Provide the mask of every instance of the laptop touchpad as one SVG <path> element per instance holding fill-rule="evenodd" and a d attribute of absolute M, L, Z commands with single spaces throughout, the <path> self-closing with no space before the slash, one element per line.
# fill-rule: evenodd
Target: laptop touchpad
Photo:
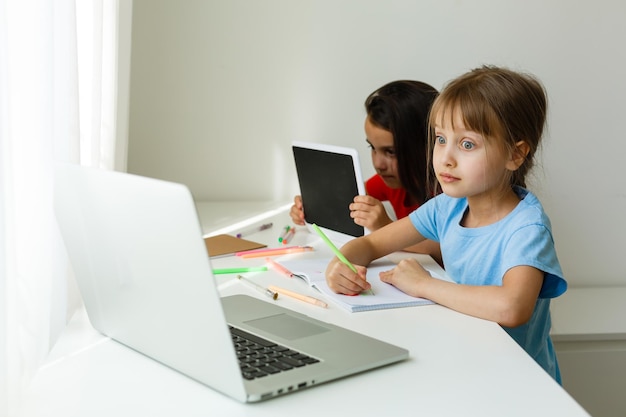
<path fill-rule="evenodd" d="M 277 314 L 279 315 L 270 316 L 258 319 L 247 321 L 244 323 L 256 328 L 288 340 L 293 340 L 322 333 L 329 331 L 329 329 L 295 317 L 288 314 Z"/>

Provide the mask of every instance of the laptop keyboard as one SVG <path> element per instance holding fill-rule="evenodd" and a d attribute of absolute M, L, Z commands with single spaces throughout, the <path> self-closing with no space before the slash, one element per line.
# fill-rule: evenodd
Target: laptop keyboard
<path fill-rule="evenodd" d="M 233 327 L 229 326 L 239 362 L 242 374 L 245 379 L 250 380 L 298 368 L 319 362 L 319 360 L 244 331 Z"/>

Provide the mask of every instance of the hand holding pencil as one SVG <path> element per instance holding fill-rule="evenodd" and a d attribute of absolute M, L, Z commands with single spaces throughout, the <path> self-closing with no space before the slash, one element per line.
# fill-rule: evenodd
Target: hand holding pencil
<path fill-rule="evenodd" d="M 371 288 L 371 284 L 365 279 L 365 274 L 366 268 L 361 266 L 357 267 L 350 262 L 315 223 L 312 226 L 314 230 L 330 248 L 336 256 L 336 260 L 331 261 L 326 271 L 326 279 L 329 286 L 332 290 L 338 293 L 348 295 L 357 295 L 364 291 L 370 290 L 372 295 L 374 294 Z M 346 266 L 351 272 L 347 272 Z"/>
<path fill-rule="evenodd" d="M 369 291 L 371 295 L 374 295 L 371 285 L 366 279 L 366 269 L 364 266 L 354 265 L 357 272 L 353 272 L 349 267 L 338 258 L 334 257 L 329 263 L 325 272 L 326 281 L 330 289 L 337 293 L 346 295 L 355 296 Z"/>

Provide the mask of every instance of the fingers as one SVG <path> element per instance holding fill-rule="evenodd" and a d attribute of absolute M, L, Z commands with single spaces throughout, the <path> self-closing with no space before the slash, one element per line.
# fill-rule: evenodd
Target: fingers
<path fill-rule="evenodd" d="M 293 223 L 301 226 L 305 224 L 304 219 L 304 214 L 302 210 L 298 208 L 295 205 L 291 207 L 290 212 L 290 217 Z"/>
<path fill-rule="evenodd" d="M 355 203 L 359 203 L 369 205 L 376 205 L 381 202 L 377 199 L 368 195 L 358 195 L 354 197 L 353 202 Z"/>
<path fill-rule="evenodd" d="M 417 297 L 421 296 L 421 289 L 424 283 L 429 279 L 432 279 L 430 273 L 422 267 L 416 259 L 403 259 L 392 269 L 388 271 L 379 272 L 379 277 L 381 281 L 394 286 L 400 290 L 412 296 Z"/>
<path fill-rule="evenodd" d="M 365 280 L 366 268 L 361 266 L 356 266 L 358 273 L 355 274 L 348 266 L 338 261 L 330 264 L 327 270 L 327 282 L 332 291 L 337 293 L 349 295 L 356 295 L 371 288 L 371 285 Z"/>
<path fill-rule="evenodd" d="M 301 196 L 297 195 L 294 198 L 294 203 L 291 208 L 289 213 L 292 220 L 294 224 L 301 226 L 305 224 L 303 206 Z"/>
<path fill-rule="evenodd" d="M 383 282 L 391 284 L 393 280 L 393 270 L 387 270 L 389 271 L 384 271 L 379 273 L 379 277 L 381 280 Z"/>
<path fill-rule="evenodd" d="M 416 259 L 411 258 L 407 258 L 401 260 L 398 264 L 397 268 L 401 270 L 410 271 L 417 273 L 420 273 L 430 275 L 430 273 L 425 269 L 423 267 Z"/>
<path fill-rule="evenodd" d="M 350 204 L 350 215 L 359 226 L 365 227 L 371 231 L 374 231 L 392 222 L 391 221 L 382 203 L 378 200 L 370 196 L 356 196 L 353 203 Z"/>
<path fill-rule="evenodd" d="M 363 196 L 360 195 L 355 197 L 349 207 L 353 211 L 364 211 L 371 212 L 373 211 L 377 212 L 384 211 L 384 207 L 381 201 L 377 199 L 367 195 Z"/>

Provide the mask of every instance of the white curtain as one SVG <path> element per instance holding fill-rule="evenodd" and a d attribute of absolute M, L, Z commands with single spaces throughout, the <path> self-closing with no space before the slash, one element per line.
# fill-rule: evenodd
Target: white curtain
<path fill-rule="evenodd" d="M 52 208 L 52 175 L 55 162 L 68 162 L 111 169 L 124 169 L 126 161 L 116 161 L 116 138 L 117 68 L 117 29 L 119 0 L 0 0 L 0 416 L 17 414 L 22 396 L 30 381 L 74 311 L 82 304 L 74 288 L 66 253 L 57 228 Z"/>

